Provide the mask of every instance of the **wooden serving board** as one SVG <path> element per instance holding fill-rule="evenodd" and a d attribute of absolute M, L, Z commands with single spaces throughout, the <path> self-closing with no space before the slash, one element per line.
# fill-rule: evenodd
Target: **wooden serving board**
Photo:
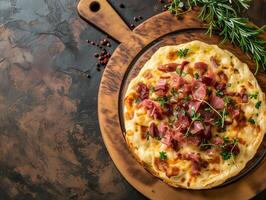
<path fill-rule="evenodd" d="M 254 159 L 248 163 L 247 167 L 242 171 L 241 176 L 246 175 L 234 183 L 235 179 L 227 181 L 227 185 L 213 189 L 207 190 L 195 191 L 183 189 L 176 189 L 171 187 L 154 177 L 141 166 L 134 158 L 128 149 L 124 138 L 123 131 L 122 102 L 124 94 L 131 79 L 135 77 L 143 65 L 160 46 L 180 44 L 194 40 L 199 40 L 211 44 L 216 44 L 223 49 L 227 49 L 233 53 L 242 61 L 248 64 L 251 70 L 255 71 L 256 64 L 245 54 L 237 47 L 229 43 L 220 44 L 221 38 L 215 34 L 211 37 L 205 34 L 206 30 L 206 26 L 197 18 L 198 14 L 197 10 L 189 12 L 181 19 L 177 19 L 168 12 L 164 12 L 153 17 L 144 22 L 132 31 L 128 27 L 106 0 L 81 0 L 78 6 L 78 11 L 81 17 L 93 24 L 108 34 L 120 43 L 111 58 L 104 72 L 99 90 L 98 101 L 98 113 L 101 131 L 106 147 L 116 166 L 129 183 L 146 196 L 152 199 L 205 199 L 248 199 L 254 196 L 259 192 L 266 188 L 266 174 L 264 170 L 266 166 L 266 162 L 263 162 L 265 153 L 265 148 L 266 144 L 265 139 Z M 261 69 L 257 76 L 258 81 L 264 92 L 266 91 L 266 78 L 265 74 Z M 255 169 L 251 171 L 260 161 L 260 163 Z"/>

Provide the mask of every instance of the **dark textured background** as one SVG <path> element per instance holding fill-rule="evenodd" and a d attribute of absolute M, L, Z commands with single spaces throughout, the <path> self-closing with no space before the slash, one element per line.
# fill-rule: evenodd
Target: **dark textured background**
<path fill-rule="evenodd" d="M 97 115 L 97 92 L 103 69 L 99 72 L 95 68 L 96 59 L 92 55 L 100 50 L 96 47 L 87 44 L 86 39 L 99 41 L 105 35 L 79 18 L 76 10 L 77 0 L 0 0 L 0 199 L 120 199 L 145 199 L 142 195 L 132 188 L 118 172 L 105 149 L 98 126 Z M 111 3 L 129 25 L 133 22 L 133 16 L 141 15 L 145 20 L 162 10 L 162 5 L 156 0 L 110 0 Z M 259 25 L 266 23 L 266 0 L 254 0 L 253 5 L 247 15 Z M 118 44 L 111 40 L 112 46 L 109 50 L 113 51 Z M 122 3 L 125 5 L 124 10 L 118 6 Z M 92 78 L 87 78 L 88 73 Z M 259 197 L 263 199 L 263 194 Z"/>

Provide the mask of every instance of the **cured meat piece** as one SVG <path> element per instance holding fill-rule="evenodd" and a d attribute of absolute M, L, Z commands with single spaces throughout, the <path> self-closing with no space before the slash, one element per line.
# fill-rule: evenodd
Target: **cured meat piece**
<path fill-rule="evenodd" d="M 216 109 L 223 109 L 225 105 L 224 102 L 225 101 L 221 98 L 214 95 L 211 95 L 210 100 L 210 104 Z"/>
<path fill-rule="evenodd" d="M 139 99 L 141 100 L 148 99 L 149 95 L 149 90 L 145 84 L 141 82 L 139 83 L 138 83 L 136 91 Z"/>

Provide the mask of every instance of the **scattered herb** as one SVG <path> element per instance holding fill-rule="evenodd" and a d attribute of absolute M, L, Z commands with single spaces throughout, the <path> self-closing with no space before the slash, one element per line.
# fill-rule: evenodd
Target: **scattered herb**
<path fill-rule="evenodd" d="M 222 119 L 218 118 L 220 119 L 218 119 L 215 121 L 215 125 L 220 126 L 218 127 L 222 127 Z"/>
<path fill-rule="evenodd" d="M 221 91 L 219 90 L 217 91 L 216 92 L 216 96 L 221 97 L 225 94 Z"/>
<path fill-rule="evenodd" d="M 208 107 L 204 109 L 206 112 L 210 112 L 212 110 L 210 109 L 212 108 Z"/>
<path fill-rule="evenodd" d="M 180 77 L 182 75 L 181 70 L 180 68 L 176 68 L 176 72 Z"/>
<path fill-rule="evenodd" d="M 172 96 L 177 97 L 178 97 L 178 93 L 176 89 L 174 88 L 172 88 L 171 91 Z"/>
<path fill-rule="evenodd" d="M 186 72 L 182 72 L 181 76 L 184 77 L 189 73 Z"/>
<path fill-rule="evenodd" d="M 162 151 L 163 152 L 159 152 L 160 156 L 160 160 L 166 160 L 167 159 L 167 155 L 166 152 Z"/>
<path fill-rule="evenodd" d="M 149 91 L 151 92 L 149 93 L 154 93 L 155 92 L 155 88 L 152 86 L 151 86 Z"/>
<path fill-rule="evenodd" d="M 138 105 L 141 101 L 141 99 L 137 98 L 135 100 L 136 105 L 137 103 Z"/>
<path fill-rule="evenodd" d="M 201 118 L 201 114 L 194 111 L 196 110 L 193 108 L 192 107 L 191 120 L 192 120 L 185 134 L 186 138 L 189 134 L 190 132 L 190 130 L 192 126 L 195 121 L 201 121 L 202 119 Z"/>
<path fill-rule="evenodd" d="M 189 49 L 185 48 L 186 49 L 179 49 L 177 52 L 177 56 L 181 58 L 184 57 L 186 57 L 188 53 Z"/>
<path fill-rule="evenodd" d="M 157 136 L 155 137 L 154 138 L 154 139 L 159 140 L 160 140 L 162 139 L 158 136 Z"/>
<path fill-rule="evenodd" d="M 234 139 L 233 144 L 236 145 L 238 144 L 238 140 L 236 139 Z M 234 148 L 233 146 L 232 150 Z"/>
<path fill-rule="evenodd" d="M 255 106 L 258 110 L 259 109 L 261 105 L 262 102 L 260 101 L 258 101 Z"/>
<path fill-rule="evenodd" d="M 231 87 L 232 85 L 233 84 L 229 83 L 228 82 L 227 87 Z"/>
<path fill-rule="evenodd" d="M 159 102 L 161 107 L 164 107 L 169 101 L 169 97 L 165 96 L 161 97 L 159 97 L 155 100 Z"/>
<path fill-rule="evenodd" d="M 227 160 L 231 158 L 231 156 L 234 160 L 234 156 L 238 154 L 236 154 L 235 155 L 234 150 L 237 144 L 238 144 L 238 140 L 236 139 L 233 140 L 233 141 L 229 139 L 230 138 L 226 136 L 225 138 L 224 136 L 224 144 L 221 146 L 220 147 L 224 150 L 219 154 L 224 158 L 222 159 Z M 230 152 L 228 148 L 230 146 L 231 148 L 230 147 Z M 232 145 L 233 145 L 232 148 L 231 145 Z"/>
<path fill-rule="evenodd" d="M 229 160 L 230 159 L 232 155 L 231 152 L 225 151 L 221 152 L 220 154 L 223 158 L 223 160 Z"/>
<path fill-rule="evenodd" d="M 226 96 L 224 99 L 225 106 L 226 105 L 228 105 L 231 101 L 231 99 L 230 98 Z"/>
<path fill-rule="evenodd" d="M 149 140 L 150 134 L 148 130 L 145 134 L 146 140 Z"/>
<path fill-rule="evenodd" d="M 183 116 L 184 115 L 186 114 L 186 111 L 183 109 L 180 110 Z"/>
<path fill-rule="evenodd" d="M 247 95 L 251 98 L 249 99 L 254 99 L 252 98 L 257 99 L 259 92 L 256 92 L 252 94 Z"/>
<path fill-rule="evenodd" d="M 199 17 L 202 21 L 208 22 L 208 32 L 211 36 L 213 29 L 218 29 L 222 37 L 223 35 L 223 42 L 228 41 L 238 46 L 245 52 L 249 52 L 253 57 L 257 64 L 257 68 L 255 74 L 257 73 L 259 68 L 259 64 L 262 65 L 264 70 L 266 70 L 266 53 L 265 42 L 261 37 L 260 39 L 260 34 L 263 32 L 265 27 L 259 28 L 253 25 L 249 22 L 247 18 L 239 17 L 239 12 L 240 8 L 248 9 L 252 1 L 250 0 L 188 0 L 184 1 L 178 0 L 173 0 L 169 3 L 168 10 L 177 16 L 179 16 L 190 10 L 195 6 L 201 6 L 201 11 Z M 234 7 L 237 8 L 239 9 L 234 9 Z"/>
<path fill-rule="evenodd" d="M 249 122 L 253 124 L 257 123 L 256 122 L 253 118 L 249 118 L 248 121 Z"/>
<path fill-rule="evenodd" d="M 196 73 L 195 72 L 194 77 L 197 81 L 199 79 L 199 75 L 200 74 Z"/>
<path fill-rule="evenodd" d="M 194 121 L 200 121 L 201 119 L 201 114 L 196 112 L 195 111 L 194 107 L 192 110 L 191 120 Z"/>
<path fill-rule="evenodd" d="M 226 136 L 224 138 L 223 137 L 224 143 L 229 143 L 230 141 L 230 140 L 228 136 Z"/>
<path fill-rule="evenodd" d="M 226 108 L 224 108 L 222 114 L 221 127 L 224 128 L 225 118 L 228 113 L 227 114 Z"/>
<path fill-rule="evenodd" d="M 191 97 L 187 96 L 182 99 L 187 102 L 191 99 L 189 98 Z"/>

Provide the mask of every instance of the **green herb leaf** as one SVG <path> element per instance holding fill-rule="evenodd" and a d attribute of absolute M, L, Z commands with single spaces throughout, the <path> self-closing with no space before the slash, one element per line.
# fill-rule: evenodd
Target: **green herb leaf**
<path fill-rule="evenodd" d="M 137 98 L 135 100 L 136 105 L 137 103 L 138 105 L 141 101 L 141 99 Z"/>
<path fill-rule="evenodd" d="M 181 76 L 184 77 L 189 73 L 183 72 L 182 72 Z"/>
<path fill-rule="evenodd" d="M 200 74 L 196 73 L 195 72 L 194 77 L 197 81 L 199 79 L 199 75 Z"/>
<path fill-rule="evenodd" d="M 230 98 L 226 96 L 224 99 L 225 106 L 226 105 L 228 105 L 231 101 L 231 99 Z"/>
<path fill-rule="evenodd" d="M 187 96 L 182 99 L 187 102 L 191 99 L 189 98 L 191 97 Z"/>
<path fill-rule="evenodd" d="M 216 96 L 221 97 L 225 94 L 221 91 L 219 90 L 217 91 L 216 92 Z"/>
<path fill-rule="evenodd" d="M 230 141 L 228 136 L 226 136 L 223 138 L 224 142 L 225 143 L 229 143 Z"/>
<path fill-rule="evenodd" d="M 148 130 L 145 134 L 146 140 L 149 140 L 150 134 Z"/>
<path fill-rule="evenodd" d="M 174 88 L 172 88 L 171 91 L 171 95 L 175 97 L 178 97 L 178 93 L 176 89 Z"/>
<path fill-rule="evenodd" d="M 206 112 L 210 112 L 212 109 L 209 107 L 208 107 L 204 109 Z"/>
<path fill-rule="evenodd" d="M 256 122 L 253 118 L 249 118 L 248 121 L 249 122 L 252 124 L 255 124 Z"/>
<path fill-rule="evenodd" d="M 259 92 L 257 92 L 247 95 L 251 98 L 249 99 L 257 99 Z"/>
<path fill-rule="evenodd" d="M 176 72 L 180 77 L 182 75 L 181 70 L 180 68 L 176 68 Z"/>
<path fill-rule="evenodd" d="M 222 156 L 223 160 L 229 160 L 230 159 L 232 155 L 231 152 L 225 151 L 224 151 L 219 154 Z"/>
<path fill-rule="evenodd" d="M 236 139 L 234 139 L 233 144 L 233 145 L 237 145 L 238 144 L 238 140 Z"/>
<path fill-rule="evenodd" d="M 259 109 L 261 105 L 262 102 L 260 101 L 258 101 L 255 106 L 258 110 Z"/>
<path fill-rule="evenodd" d="M 163 152 L 159 152 L 160 156 L 160 160 L 166 160 L 167 159 L 167 155 L 166 152 L 162 151 Z"/>
<path fill-rule="evenodd" d="M 183 116 L 184 115 L 186 114 L 186 111 L 183 109 L 180 110 Z"/>
<path fill-rule="evenodd" d="M 165 96 L 161 97 L 159 97 L 155 100 L 159 102 L 161 107 L 163 107 L 167 104 L 169 103 L 169 97 Z"/>
<path fill-rule="evenodd" d="M 190 50 L 186 48 L 184 49 L 179 49 L 177 52 L 177 56 L 181 58 L 184 57 L 186 57 L 189 51 Z"/>
<path fill-rule="evenodd" d="M 149 93 L 154 93 L 155 91 L 155 89 L 152 85 L 149 90 L 151 92 Z"/>
<path fill-rule="evenodd" d="M 215 125 L 220 126 L 221 128 L 222 124 L 222 119 L 218 118 L 220 119 L 218 119 L 215 121 Z"/>
<path fill-rule="evenodd" d="M 192 111 L 191 120 L 194 121 L 200 121 L 201 119 L 201 114 L 194 111 L 196 110 L 193 108 L 192 107 Z"/>

